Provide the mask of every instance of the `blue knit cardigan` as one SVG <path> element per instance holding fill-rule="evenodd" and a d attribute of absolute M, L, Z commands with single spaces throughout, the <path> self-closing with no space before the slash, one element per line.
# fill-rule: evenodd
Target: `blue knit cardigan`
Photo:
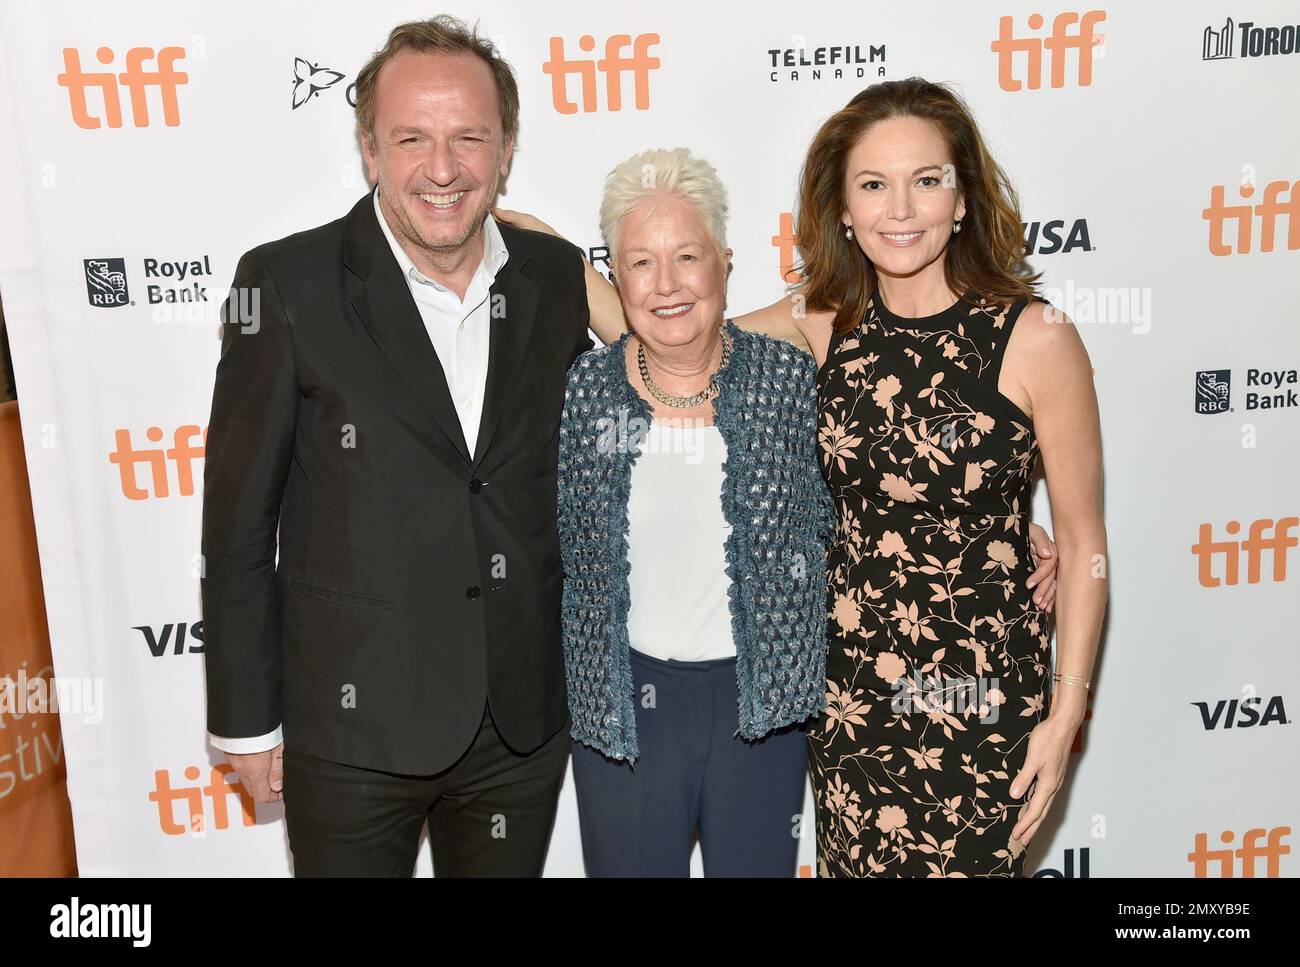
<path fill-rule="evenodd" d="M 776 728 L 803 721 L 824 709 L 827 638 L 825 552 L 833 526 L 832 500 L 816 459 L 816 393 L 814 360 L 784 341 L 745 331 L 726 323 L 735 345 L 727 365 L 717 375 L 716 424 L 727 448 L 721 509 L 732 529 L 725 548 L 733 639 L 737 649 L 738 735 L 758 739 Z M 628 381 L 625 366 L 626 335 L 616 343 L 581 355 L 570 370 L 560 431 L 558 522 L 564 574 L 562 630 L 572 737 L 615 759 L 637 759 L 638 753 L 628 630 L 629 607 L 628 510 L 632 469 L 651 421 L 651 409 Z"/>

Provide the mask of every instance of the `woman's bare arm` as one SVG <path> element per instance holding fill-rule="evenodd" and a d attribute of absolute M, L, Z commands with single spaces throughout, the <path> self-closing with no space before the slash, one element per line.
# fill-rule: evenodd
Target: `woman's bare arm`
<path fill-rule="evenodd" d="M 603 344 L 609 344 L 617 341 L 628 329 L 617 290 L 590 262 L 585 262 L 585 278 L 590 318 L 590 327 Z"/>
<path fill-rule="evenodd" d="M 617 290 L 590 262 L 584 259 L 584 278 L 586 285 L 591 329 L 604 344 L 614 343 L 628 330 Z M 512 210 L 498 208 L 493 211 L 493 216 L 515 227 L 561 237 L 553 227 L 532 215 Z"/>
<path fill-rule="evenodd" d="M 735 317 L 733 321 L 739 327 L 790 342 L 804 352 L 815 355 L 804 330 L 807 319 L 801 318 L 802 300 L 796 295 L 788 295 L 770 305 Z"/>
<path fill-rule="evenodd" d="M 1059 545 L 1058 595 L 1057 672 L 1085 681 L 1091 680 L 1108 596 L 1108 547 L 1102 507 L 1102 453 L 1098 408 L 1088 354 L 1073 324 L 1060 312 L 1032 302 L 1018 320 L 1006 353 L 1015 389 L 1026 393 L 1046 475 L 1054 529 Z M 1033 797 L 1021 813 L 1012 835 L 1025 844 L 1038 828 L 1062 782 L 1073 737 L 1086 712 L 1086 689 L 1063 683 L 1053 691 L 1049 713 L 1031 735 L 1025 766 L 1011 787 L 1014 796 L 1023 793 L 1031 780 L 1038 780 Z"/>

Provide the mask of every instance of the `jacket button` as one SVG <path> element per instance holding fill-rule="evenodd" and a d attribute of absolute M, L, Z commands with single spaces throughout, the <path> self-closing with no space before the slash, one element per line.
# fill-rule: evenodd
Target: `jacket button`
<path fill-rule="evenodd" d="M 480 597 L 481 591 L 478 586 L 471 586 L 466 589 L 465 595 L 466 594 L 467 599 L 474 600 Z"/>
<path fill-rule="evenodd" d="M 482 490 L 483 483 L 479 478 L 473 478 L 469 483 L 469 488 L 470 492 L 476 494 Z"/>

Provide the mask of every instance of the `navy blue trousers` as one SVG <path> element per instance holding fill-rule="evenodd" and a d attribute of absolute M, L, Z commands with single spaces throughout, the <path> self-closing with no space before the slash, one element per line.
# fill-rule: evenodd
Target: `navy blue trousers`
<path fill-rule="evenodd" d="M 636 763 L 611 759 L 581 743 L 573 743 L 572 763 L 586 869 L 588 876 L 688 876 L 694 840 L 698 832 L 706 876 L 795 876 L 807 756 L 805 725 L 786 727 L 754 743 L 738 738 L 736 659 L 705 662 L 683 662 L 658 660 L 633 650 L 631 664 L 635 687 L 635 715 L 640 756 Z"/>

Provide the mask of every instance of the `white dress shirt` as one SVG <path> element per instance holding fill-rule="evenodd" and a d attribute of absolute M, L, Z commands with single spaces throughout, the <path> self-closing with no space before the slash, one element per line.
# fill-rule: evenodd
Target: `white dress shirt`
<path fill-rule="evenodd" d="M 377 187 L 374 202 L 377 219 L 407 282 L 444 373 L 461 425 L 469 455 L 474 456 L 483 406 L 488 364 L 491 312 L 490 287 L 508 258 L 508 252 L 494 219 L 488 214 L 483 225 L 484 247 L 483 256 L 462 300 L 451 290 L 421 273 L 398 242 L 381 212 Z"/>
<path fill-rule="evenodd" d="M 379 192 L 377 187 L 373 195 L 375 214 L 380 227 L 402 272 L 441 366 L 459 419 L 468 453 L 474 456 L 481 420 L 488 366 L 491 313 L 490 287 L 509 256 L 495 219 L 488 215 L 483 224 L 483 255 L 462 300 L 450 289 L 422 274 L 394 236 L 379 205 Z M 278 726 L 271 732 L 257 737 L 229 738 L 209 734 L 210 743 L 220 750 L 236 754 L 249 754 L 272 749 L 282 742 L 282 728 Z"/>

